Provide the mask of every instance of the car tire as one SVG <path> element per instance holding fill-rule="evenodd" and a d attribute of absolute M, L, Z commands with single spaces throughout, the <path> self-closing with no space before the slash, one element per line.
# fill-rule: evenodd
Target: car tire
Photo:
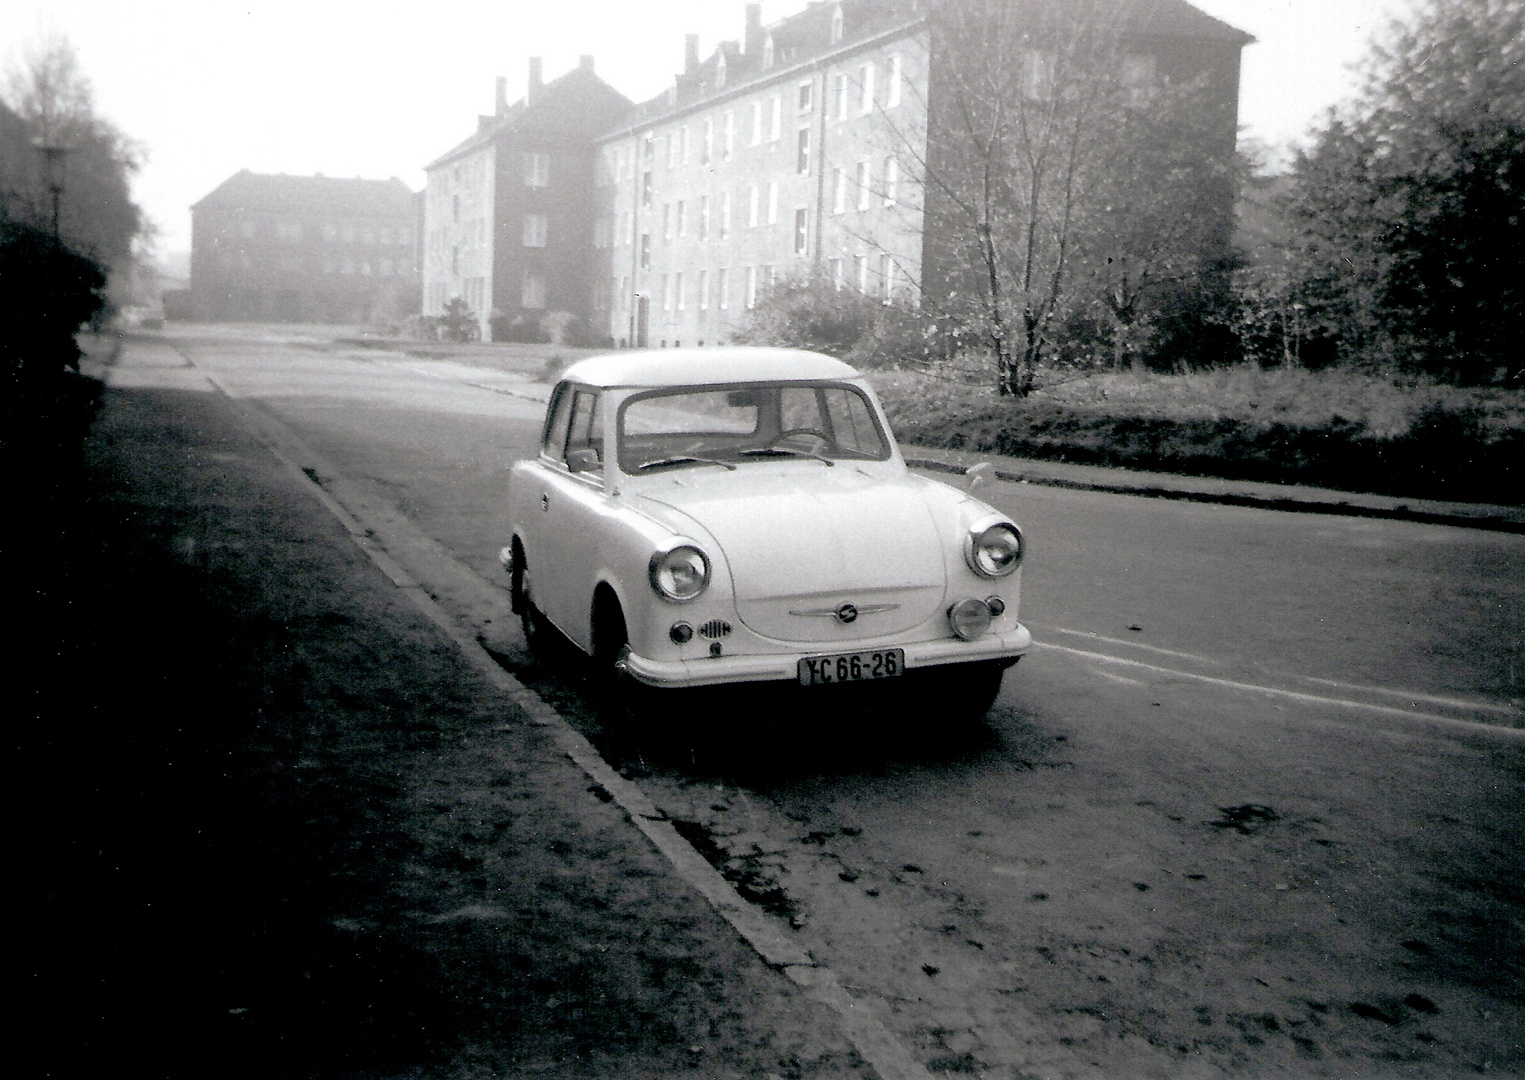
<path fill-rule="evenodd" d="M 983 721 L 999 695 L 1005 672 L 1011 665 L 1004 661 L 983 661 L 952 665 L 948 671 L 939 673 L 932 694 L 940 704 L 937 710 L 957 723 L 978 724 Z"/>
<path fill-rule="evenodd" d="M 513 606 L 519 615 L 526 648 L 532 654 L 544 654 L 551 633 L 549 623 L 530 598 L 528 584 L 528 568 L 521 549 L 516 546 L 514 566 L 511 586 Z"/>

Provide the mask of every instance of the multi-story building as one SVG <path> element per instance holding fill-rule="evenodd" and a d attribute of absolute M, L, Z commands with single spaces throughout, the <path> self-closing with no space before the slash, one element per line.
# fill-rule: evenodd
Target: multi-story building
<path fill-rule="evenodd" d="M 528 141 L 506 167 L 502 159 L 518 115 L 500 101 L 498 118 L 483 118 L 479 133 L 430 167 L 425 310 L 436 314 L 455 295 L 480 312 L 485 302 L 524 321 L 539 309 L 563 309 L 587 317 L 595 338 L 635 346 L 719 344 L 739 329 L 762 293 L 784 278 L 810 278 L 892 302 L 916 303 L 922 290 L 958 287 L 947 266 L 948 237 L 935 234 L 939 193 L 922 182 L 924 164 L 938 158 L 943 128 L 934 111 L 945 100 L 956 57 L 934 55 L 926 3 L 918 0 L 818 0 L 794 16 L 764 26 L 760 3 L 745 4 L 745 34 L 701 61 L 696 35 L 686 41 L 684 69 L 666 92 L 642 104 L 618 108 L 612 90 L 603 126 L 583 125 L 577 136 L 588 140 L 585 175 L 557 177 L 541 199 L 557 200 L 574 225 L 548 231 L 501 197 L 505 174 L 519 191 L 529 185 Z M 1237 123 L 1239 52 L 1252 38 L 1178 0 L 1137 0 L 1122 7 L 1130 79 L 1205 80 L 1218 107 L 1210 119 L 1225 155 L 1232 155 Z M 575 247 L 554 256 L 577 270 L 551 295 L 528 258 L 505 287 L 495 283 L 508 256 L 563 241 Z M 1031 54 L 1011 59 L 1040 73 L 1045 59 L 1035 40 Z M 1226 244 L 1232 205 L 1224 199 L 1222 240 Z M 579 161 L 570 140 L 560 152 Z"/>
<path fill-rule="evenodd" d="M 452 300 L 460 297 L 476 319 L 482 339 L 535 338 L 549 315 L 563 323 L 590 318 L 596 242 L 593 218 L 594 138 L 626 116 L 632 103 L 596 76 L 592 57 L 583 56 L 576 70 L 543 84 L 540 59 L 532 59 L 527 94 L 511 106 L 506 99 L 506 80 L 499 78 L 495 114 L 479 117 L 476 133 L 427 166 L 424 206 L 423 312 L 440 316 Z"/>
<path fill-rule="evenodd" d="M 200 319 L 337 322 L 361 322 L 416 313 L 418 209 L 415 195 L 400 179 L 376 180 L 258 174 L 243 169 L 192 206 L 191 310 Z"/>

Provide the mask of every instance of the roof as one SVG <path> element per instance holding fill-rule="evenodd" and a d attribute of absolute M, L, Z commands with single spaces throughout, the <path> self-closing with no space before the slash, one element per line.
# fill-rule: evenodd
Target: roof
<path fill-rule="evenodd" d="M 1136 33 L 1147 36 L 1171 37 L 1218 41 L 1245 46 L 1256 40 L 1253 36 L 1201 11 L 1184 0 L 1136 0 L 1130 19 Z"/>
<path fill-rule="evenodd" d="M 414 214 L 414 193 L 399 179 L 380 180 L 279 174 L 257 174 L 245 169 L 231 177 L 193 205 L 192 210 L 212 207 L 231 209 L 378 217 Z"/>
<path fill-rule="evenodd" d="M 562 380 L 600 387 L 656 387 L 822 379 L 839 380 L 859 377 L 859 372 L 846 363 L 818 353 L 786 348 L 743 347 L 637 350 L 590 357 L 571 366 L 563 373 Z"/>
<path fill-rule="evenodd" d="M 631 102 L 597 75 L 589 66 L 581 65 L 538 88 L 533 100 L 520 99 L 495 116 L 481 117 L 477 131 L 425 166 L 425 171 L 431 171 L 484 146 L 491 144 L 504 135 L 519 131 L 549 132 L 563 135 L 574 134 L 583 127 L 590 137 L 630 111 Z"/>

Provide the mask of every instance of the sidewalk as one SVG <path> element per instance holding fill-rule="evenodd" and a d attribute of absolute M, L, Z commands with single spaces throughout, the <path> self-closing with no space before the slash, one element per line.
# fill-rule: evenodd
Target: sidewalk
<path fill-rule="evenodd" d="M 941 472 L 959 473 L 982 461 L 993 465 L 993 478 L 1012 482 L 1309 513 L 1382 518 L 1525 533 L 1525 507 L 1435 501 L 1350 492 L 1299 485 L 1285 485 L 1141 471 L 913 446 L 901 447 L 909 465 Z"/>
<path fill-rule="evenodd" d="M 244 428 L 222 396 L 200 390 L 109 389 L 87 446 L 84 491 L 58 522 L 41 523 L 22 580 L 39 582 L 37 599 L 18 613 L 36 630 L 19 662 L 28 719 L 17 736 L 21 848 L 23 1029 L 59 1030 L 46 1043 L 49 1075 L 82 1075 L 127 1063 L 154 1076 L 431 1077 L 827 1078 L 872 1076 L 824 1008 L 756 956 L 549 737 L 501 698 Z"/>

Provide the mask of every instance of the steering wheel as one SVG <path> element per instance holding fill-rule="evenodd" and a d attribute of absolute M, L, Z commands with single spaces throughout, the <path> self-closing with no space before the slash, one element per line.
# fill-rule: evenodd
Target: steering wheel
<path fill-rule="evenodd" d="M 819 429 L 802 427 L 782 430 L 770 441 L 769 446 L 776 445 L 794 436 L 808 436 L 819 440 L 823 447 L 830 445 L 831 440 L 827 434 Z"/>

